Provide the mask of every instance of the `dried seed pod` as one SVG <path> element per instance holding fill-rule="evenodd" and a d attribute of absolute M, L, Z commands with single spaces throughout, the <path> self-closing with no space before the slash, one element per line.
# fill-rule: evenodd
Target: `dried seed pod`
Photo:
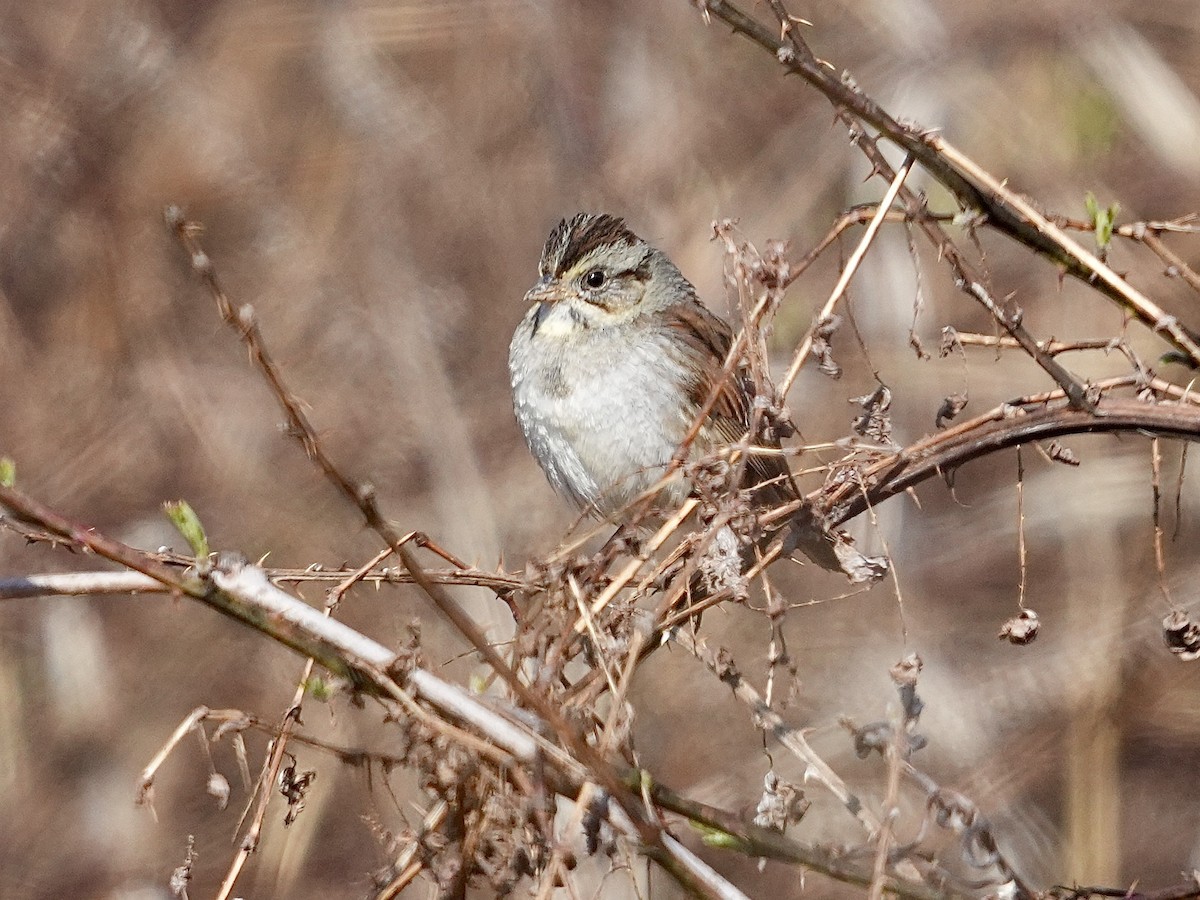
<path fill-rule="evenodd" d="M 969 400 L 965 393 L 956 393 L 944 398 L 935 416 L 935 427 L 940 429 L 958 416 L 966 406 Z"/>
<path fill-rule="evenodd" d="M 1014 645 L 1025 645 L 1030 643 L 1037 637 L 1040 626 L 1040 620 L 1038 614 L 1031 609 L 1023 608 L 1018 614 L 1005 622 L 998 634 L 998 638 L 1007 640 Z"/>
<path fill-rule="evenodd" d="M 1181 610 L 1176 609 L 1163 620 L 1163 630 L 1164 638 L 1170 651 L 1186 661 L 1190 661 L 1200 658 L 1200 625 L 1193 621 Z"/>
<path fill-rule="evenodd" d="M 783 780 L 772 770 L 767 772 L 764 778 L 764 790 L 757 805 L 753 821 L 755 825 L 781 833 L 785 831 L 788 826 L 799 822 L 811 805 L 798 785 Z"/>

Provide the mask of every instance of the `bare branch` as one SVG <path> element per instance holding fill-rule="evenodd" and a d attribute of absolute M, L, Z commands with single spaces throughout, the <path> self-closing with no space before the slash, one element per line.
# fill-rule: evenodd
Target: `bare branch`
<path fill-rule="evenodd" d="M 793 29 L 784 29 L 785 37 L 744 12 L 738 5 L 722 0 L 694 0 L 707 16 L 712 14 L 772 54 L 788 72 L 798 75 L 828 98 L 832 104 L 879 131 L 881 135 L 918 160 L 927 171 L 954 195 L 963 210 L 980 213 L 989 225 L 1022 244 L 1132 312 L 1147 326 L 1170 341 L 1195 366 L 1200 367 L 1200 336 L 1165 313 L 1156 304 L 1121 278 L 1106 264 L 1074 242 L 1029 203 L 1017 195 L 934 132 L 898 122 L 848 78 L 837 78 L 832 68 L 821 64 Z"/>
<path fill-rule="evenodd" d="M 818 490 L 807 498 L 823 511 L 830 526 L 841 525 L 875 503 L 972 460 L 1011 446 L 1070 435 L 1125 432 L 1148 433 L 1191 440 L 1200 440 L 1200 408 L 1194 403 L 1151 403 L 1107 397 L 1097 403 L 1095 413 L 1047 403 L 1045 398 L 1022 403 L 1003 406 L 975 419 L 922 440 L 900 452 L 863 469 L 858 476 L 866 491 L 859 490 L 858 482 L 840 484 L 830 491 Z M 785 515 L 788 507 L 783 507 L 776 514 Z M 1157 387 L 1169 387 L 1164 382 L 1155 382 Z"/>

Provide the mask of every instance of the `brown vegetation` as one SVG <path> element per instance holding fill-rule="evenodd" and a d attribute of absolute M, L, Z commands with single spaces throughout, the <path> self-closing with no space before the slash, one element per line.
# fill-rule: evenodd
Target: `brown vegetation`
<path fill-rule="evenodd" d="M 781 4 L 721 2 L 528 4 L 462 2 L 328 5 L 80 3 L 16 6 L 0 15 L 6 114 L 0 121 L 0 453 L 18 468 L 0 538 L 0 751 L 0 897 L 161 897 L 172 882 L 191 897 L 221 895 L 249 826 L 263 833 L 229 897 L 362 897 L 433 883 L 448 897 L 515 886 L 545 896 L 559 878 L 580 895 L 634 896 L 654 859 L 654 889 L 799 896 L 802 864 L 813 895 L 893 888 L 914 896 L 1036 892 L 1064 882 L 1196 890 L 1181 873 L 1197 865 L 1200 705 L 1192 668 L 1197 496 L 1180 440 L 1200 435 L 1192 392 L 1198 239 L 1189 212 L 1200 209 L 1200 22 L 1192 2 L 831 4 L 793 11 L 813 26 L 780 27 Z M 773 515 L 722 495 L 720 462 L 698 472 L 700 516 L 617 533 L 579 521 L 548 489 L 511 422 L 504 354 L 549 225 L 581 207 L 621 213 L 672 256 L 714 309 L 744 322 L 768 421 L 790 416 L 807 451 L 793 461 L 821 526 L 847 525 L 893 572 L 867 592 L 815 567 L 778 562 L 714 598 L 693 632 L 681 594 L 715 520 L 753 529 Z M 332 595 L 343 631 L 256 580 L 258 569 L 226 553 L 196 567 L 160 505 L 179 497 L 197 510 L 215 550 L 238 550 L 319 609 Z M 29 582 L 30 572 L 98 572 L 97 552 L 150 575 L 91 597 L 17 598 L 99 588 Z M 1089 233 L 1119 199 L 1111 246 Z M 251 788 L 262 772 L 275 787 L 261 816 Z M 284 643 L 318 659 L 319 684 Z M 885 217 L 875 207 L 891 183 L 898 200 Z M 212 616 L 189 596 L 256 626 Z M 860 259 L 861 225 L 879 232 Z M 676 838 L 720 873 L 708 877 Z"/>

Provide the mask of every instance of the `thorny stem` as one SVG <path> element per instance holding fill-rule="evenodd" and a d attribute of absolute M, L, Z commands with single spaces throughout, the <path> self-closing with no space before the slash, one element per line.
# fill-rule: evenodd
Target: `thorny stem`
<path fill-rule="evenodd" d="M 1117 348 L 1119 341 L 1112 339 L 1096 339 L 1092 340 L 1066 341 L 1045 340 L 1038 343 L 1039 349 L 1052 356 L 1068 352 L 1095 351 L 1110 351 Z M 963 346 L 988 347 L 1006 349 L 1020 348 L 1020 344 L 1012 337 L 963 332 L 956 334 L 956 341 Z"/>
<path fill-rule="evenodd" d="M 611 765 L 567 722 L 560 710 L 541 694 L 526 684 L 490 643 L 471 617 L 443 588 L 429 579 L 405 543 L 414 535 L 402 536 L 381 515 L 372 484 L 353 482 L 331 461 L 296 397 L 289 391 L 276 364 L 268 353 L 251 308 L 246 304 L 235 310 L 219 281 L 212 262 L 198 241 L 203 226 L 186 220 L 179 206 L 169 206 L 164 218 L 189 256 L 192 268 L 208 288 L 224 321 L 238 330 L 256 365 L 288 417 L 291 435 L 301 443 L 307 455 L 339 491 L 360 510 L 366 522 L 397 554 L 417 585 L 527 707 L 536 712 L 549 724 L 574 757 L 586 765 L 600 784 L 628 810 L 641 842 L 679 882 L 706 894 L 711 891 L 682 868 L 676 852 L 664 845 L 663 831 L 638 813 L 639 805 L 618 779 Z"/>
<path fill-rule="evenodd" d="M 779 397 L 786 397 L 802 366 L 810 354 L 818 327 L 832 315 L 836 305 L 844 295 L 850 281 L 872 243 L 893 202 L 904 186 L 904 182 L 911 170 L 912 160 L 911 155 L 892 178 L 890 185 L 846 265 L 829 297 L 803 338 L 794 356 L 793 361 L 778 389 Z"/>
<path fill-rule="evenodd" d="M 1163 543 L 1164 531 L 1161 522 L 1162 493 L 1161 488 L 1161 456 L 1159 439 L 1155 437 L 1150 442 L 1152 477 L 1152 508 L 1153 544 L 1158 586 L 1165 602 L 1173 609 L 1175 608 L 1167 583 Z"/>
<path fill-rule="evenodd" d="M 1048 403 L 1043 399 L 1001 407 L 975 419 L 922 440 L 903 450 L 866 467 L 852 484 L 842 484 L 829 491 L 817 490 L 807 499 L 824 512 L 825 522 L 831 527 L 839 526 L 874 504 L 934 476 L 945 473 L 965 463 L 1006 447 L 1073 434 L 1123 432 L 1144 432 L 1190 440 L 1200 440 L 1200 407 L 1193 403 L 1154 403 L 1105 397 L 1096 404 L 1096 413 Z M 786 515 L 787 507 L 782 507 L 777 514 Z"/>
<path fill-rule="evenodd" d="M 1022 452 L 1022 448 L 1019 444 L 1016 449 L 1017 475 L 1016 483 L 1018 552 L 1019 574 L 1018 607 L 1024 611 L 1025 605 L 1027 582 L 1027 554 L 1025 528 L 1024 486 L 1024 477 L 1025 473 Z"/>
<path fill-rule="evenodd" d="M 791 18 L 783 18 L 776 31 L 743 12 L 740 7 L 725 0 L 694 0 L 707 16 L 716 16 L 747 38 L 772 53 L 789 73 L 796 74 L 827 97 L 830 102 L 879 131 L 882 135 L 918 160 L 926 170 L 955 196 L 963 210 L 979 212 L 992 227 L 1028 247 L 1135 314 L 1146 326 L 1166 337 L 1195 366 L 1200 367 L 1200 336 L 1178 322 L 1113 272 L 1111 268 L 1075 243 L 1032 206 L 931 131 L 901 124 L 855 85 L 848 76 L 839 77 L 818 59 L 791 26 Z M 781 2 L 770 4 L 777 17 L 786 15 Z M 1071 400 L 1078 407 L 1078 397 Z"/>

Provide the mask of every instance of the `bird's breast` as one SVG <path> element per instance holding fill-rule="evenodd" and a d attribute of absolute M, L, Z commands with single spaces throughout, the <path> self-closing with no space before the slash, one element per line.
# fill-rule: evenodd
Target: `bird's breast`
<path fill-rule="evenodd" d="M 605 328 L 590 334 L 573 333 L 571 341 L 558 340 L 543 330 L 549 319 L 522 340 L 515 340 L 510 360 L 513 370 L 514 404 L 518 421 L 532 450 L 556 488 L 584 504 L 595 504 L 605 512 L 620 506 L 657 481 L 684 436 L 691 420 L 678 364 L 668 356 L 653 335 L 605 334 Z"/>

